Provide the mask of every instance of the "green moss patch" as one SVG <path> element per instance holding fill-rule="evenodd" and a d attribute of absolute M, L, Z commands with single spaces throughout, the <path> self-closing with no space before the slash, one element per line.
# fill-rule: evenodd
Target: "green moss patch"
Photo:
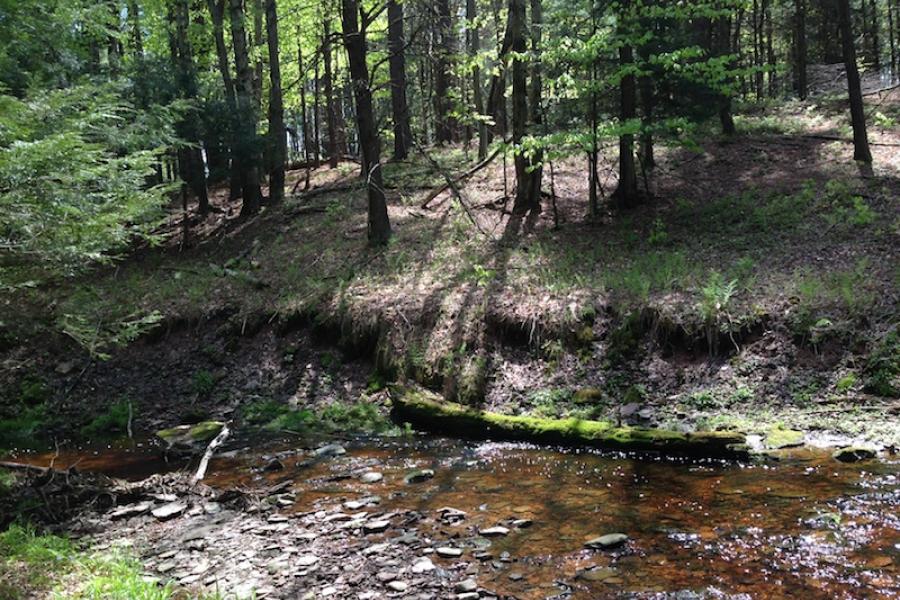
<path fill-rule="evenodd" d="M 505 415 L 478 410 L 452 403 L 444 402 L 437 395 L 418 388 L 398 387 L 392 388 L 393 409 L 398 418 L 431 431 L 474 438 L 490 438 L 529 441 L 552 444 L 577 445 L 624 450 L 659 451 L 670 453 L 709 456 L 736 456 L 744 453 L 736 447 L 745 443 L 744 435 L 732 432 L 710 432 L 682 433 L 668 430 L 618 426 L 606 421 L 596 421 L 573 418 L 561 419 Z"/>
<path fill-rule="evenodd" d="M 766 447 L 770 449 L 777 449 L 793 447 L 802 445 L 805 437 L 804 433 L 800 431 L 778 427 L 770 429 L 765 440 Z"/>

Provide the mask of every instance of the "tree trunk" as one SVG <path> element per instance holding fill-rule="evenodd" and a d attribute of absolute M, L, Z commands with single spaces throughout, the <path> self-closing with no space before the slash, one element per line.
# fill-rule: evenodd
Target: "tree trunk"
<path fill-rule="evenodd" d="M 140 22 L 140 11 L 137 0 L 129 0 L 128 5 L 128 20 L 130 21 L 131 29 L 132 54 L 136 60 L 142 59 L 144 55 L 143 38 Z"/>
<path fill-rule="evenodd" d="M 806 99 L 808 92 L 807 67 L 807 42 L 806 19 L 806 0 L 795 0 L 795 17 L 796 21 L 795 42 L 795 46 L 796 84 L 798 97 L 802 100 Z"/>
<path fill-rule="evenodd" d="M 404 35 L 404 16 L 402 3 L 395 0 L 388 0 L 388 42 L 390 54 L 389 64 L 394 141 L 393 159 L 400 160 L 407 158 L 409 145 L 412 138 L 406 88 L 405 42 Z"/>
<path fill-rule="evenodd" d="M 598 129 L 599 125 L 597 84 L 598 80 L 598 57 L 592 57 L 590 68 L 590 80 L 591 84 L 590 101 L 591 147 L 588 153 L 589 185 L 589 216 L 591 220 L 599 219 L 599 177 L 598 173 L 599 143 Z M 591 9 L 591 33 L 592 37 L 597 35 L 598 27 L 598 19 L 596 2 L 592 0 Z"/>
<path fill-rule="evenodd" d="M 876 71 L 881 70 L 881 54 L 880 31 L 880 23 L 876 0 L 869 0 L 870 4 L 871 26 L 870 34 L 872 49 L 872 65 Z"/>
<path fill-rule="evenodd" d="M 542 43 L 543 21 L 542 0 L 531 0 L 531 72 L 529 110 L 532 134 L 539 134 L 543 128 L 543 110 L 541 101 L 543 89 L 542 84 Z M 528 196 L 527 205 L 529 210 L 540 211 L 541 192 L 543 169 L 543 151 L 538 148 L 528 160 Z"/>
<path fill-rule="evenodd" d="M 358 19 L 359 6 L 357 0 L 342 0 L 342 13 L 343 39 L 347 52 L 353 89 L 356 103 L 356 115 L 360 141 L 360 148 L 367 171 L 366 176 L 368 196 L 368 239 L 371 244 L 380 245 L 386 244 L 392 234 L 388 215 L 382 177 L 379 142 L 374 115 L 366 56 L 365 32 L 360 30 Z"/>
<path fill-rule="evenodd" d="M 765 43 L 767 68 L 768 96 L 773 98 L 777 95 L 776 84 L 776 70 L 777 66 L 774 45 L 774 28 L 772 16 L 772 0 L 763 0 L 763 15 L 765 27 Z"/>
<path fill-rule="evenodd" d="M 506 59 L 512 47 L 512 38 L 509 19 L 507 19 L 506 29 L 498 51 L 498 64 L 492 77 L 488 102 L 488 113 L 492 118 L 494 125 L 491 132 L 504 139 L 508 130 L 506 101 Z M 499 30 L 499 14 L 500 6 L 498 1 L 494 6 L 494 13 L 495 21 Z"/>
<path fill-rule="evenodd" d="M 527 76 L 525 26 L 526 10 L 524 0 L 509 0 L 508 17 L 508 30 L 511 34 L 512 68 L 512 141 L 515 147 L 515 155 L 516 191 L 513 212 L 519 215 L 525 214 L 530 208 L 529 179 L 527 169 L 529 165 L 521 145 L 527 130 L 528 111 L 527 102 Z"/>
<path fill-rule="evenodd" d="M 262 105 L 262 98 L 264 63 L 264 54 L 263 47 L 265 43 L 263 35 L 263 17 L 264 9 L 262 4 L 263 0 L 248 0 L 252 2 L 253 22 L 254 26 L 253 28 L 252 43 L 255 48 L 254 52 L 256 59 L 253 72 L 254 94 L 257 104 L 257 111 Z"/>
<path fill-rule="evenodd" d="M 208 214 L 209 203 L 206 185 L 205 166 L 200 146 L 201 136 L 195 119 L 191 117 L 182 120 L 178 127 L 180 137 L 191 145 L 181 149 L 179 153 L 182 166 L 182 177 L 197 198 L 201 216 Z M 198 97 L 197 82 L 190 41 L 188 35 L 189 9 L 187 0 L 177 0 L 174 5 L 175 35 L 173 60 L 175 64 L 181 93 L 186 98 L 192 100 Z"/>
<path fill-rule="evenodd" d="M 450 113 L 452 108 L 450 95 L 451 59 L 453 49 L 451 25 L 452 23 L 449 0 L 436 0 L 437 20 L 437 28 L 436 63 L 434 75 L 435 87 L 435 97 L 436 137 L 439 144 L 453 141 L 455 125 L 451 120 Z"/>
<path fill-rule="evenodd" d="M 897 32 L 895 28 L 895 0 L 888 0 L 887 13 L 888 17 L 889 39 L 890 49 L 891 83 L 897 79 L 898 60 L 897 45 Z"/>
<path fill-rule="evenodd" d="M 306 70 L 304 66 L 302 50 L 302 39 L 299 25 L 297 28 L 297 49 L 298 69 L 301 98 L 301 123 L 303 142 L 302 148 L 304 159 L 307 165 L 307 173 L 311 162 L 312 148 L 312 143 L 308 116 L 307 95 L 307 81 Z"/>
<path fill-rule="evenodd" d="M 479 162 L 487 157 L 488 137 L 486 123 L 482 117 L 484 110 L 483 88 L 481 78 L 480 59 L 480 29 L 477 25 L 477 5 L 476 0 L 466 0 L 466 10 L 468 42 L 468 51 L 473 64 L 471 78 L 471 83 L 473 94 L 474 109 L 478 118 L 477 128 L 479 140 L 478 155 Z"/>
<path fill-rule="evenodd" d="M 847 75 L 850 106 L 853 130 L 854 146 L 854 160 L 866 163 L 871 163 L 872 159 L 867 136 L 864 108 L 852 29 L 852 18 L 849 0 L 839 0 L 839 18 L 845 66 Z"/>
<path fill-rule="evenodd" d="M 286 151 L 286 133 L 285 128 L 278 40 L 277 13 L 276 0 L 266 0 L 265 13 L 270 79 L 269 102 L 269 130 L 268 135 L 270 147 L 269 196 L 270 203 L 275 204 L 280 203 L 284 197 Z"/>
<path fill-rule="evenodd" d="M 235 88 L 236 114 L 236 143 L 235 152 L 240 168 L 240 178 L 242 193 L 242 201 L 241 216 L 247 217 L 259 212 L 261 196 L 259 185 L 259 169 L 256 158 L 257 135 L 256 130 L 257 115 L 254 91 L 253 73 L 250 64 L 244 13 L 243 0 L 229 0 L 232 38 L 237 76 Z"/>
<path fill-rule="evenodd" d="M 736 51 L 732 46 L 730 34 L 731 30 L 729 18 L 725 17 L 719 17 L 713 22 L 714 28 L 713 54 L 717 56 L 723 56 Z M 724 135 L 730 136 L 735 134 L 736 130 L 732 113 L 732 99 L 730 93 L 721 93 L 718 98 L 719 104 L 719 116 L 722 129 Z"/>
<path fill-rule="evenodd" d="M 317 168 L 321 165 L 320 157 L 321 150 L 320 117 L 321 112 L 320 107 L 320 95 L 321 97 L 320 82 L 319 57 L 317 52 L 315 59 L 314 76 L 314 94 L 313 117 L 313 138 L 314 162 Z"/>
<path fill-rule="evenodd" d="M 637 178 L 634 153 L 634 134 L 627 133 L 619 135 L 619 181 L 614 197 L 620 207 L 630 207 L 637 201 Z M 636 92 L 635 77 L 631 72 L 621 77 L 620 88 L 620 125 L 624 126 L 629 121 L 636 117 Z M 633 50 L 630 45 L 624 44 L 619 48 L 619 63 L 621 69 L 626 70 L 630 68 L 634 61 Z"/>
<path fill-rule="evenodd" d="M 339 157 L 337 134 L 337 115 L 334 94 L 334 86 L 332 64 L 330 21 L 326 18 L 323 23 L 323 41 L 322 45 L 324 60 L 324 81 L 328 143 L 327 148 L 330 168 L 337 168 Z"/>
<path fill-rule="evenodd" d="M 216 48 L 217 64 L 223 83 L 225 100 L 229 113 L 228 137 L 229 141 L 230 167 L 230 186 L 229 199 L 234 200 L 241 196 L 240 167 L 235 150 L 237 143 L 236 131 L 239 126 L 235 120 L 238 114 L 235 96 L 235 89 L 229 66 L 228 53 L 224 37 L 224 8 L 225 0 L 207 0 L 213 26 L 214 39 Z"/>

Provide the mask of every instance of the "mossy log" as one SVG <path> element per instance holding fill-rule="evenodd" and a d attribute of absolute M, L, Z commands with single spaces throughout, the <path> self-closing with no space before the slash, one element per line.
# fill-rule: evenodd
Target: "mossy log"
<path fill-rule="evenodd" d="M 620 426 L 609 422 L 578 419 L 553 419 L 523 416 L 513 416 L 483 411 L 442 400 L 440 396 L 419 388 L 394 386 L 391 390 L 392 407 L 396 417 L 418 428 L 441 434 L 450 434 L 468 438 L 525 441 L 537 443 L 634 451 L 649 451 L 675 455 L 739 458 L 747 455 L 744 435 L 734 432 L 705 432 L 683 433 L 669 430 Z"/>

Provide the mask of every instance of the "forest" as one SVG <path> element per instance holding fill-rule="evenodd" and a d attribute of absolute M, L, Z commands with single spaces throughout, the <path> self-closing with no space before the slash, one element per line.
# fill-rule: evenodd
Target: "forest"
<path fill-rule="evenodd" d="M 648 599 L 897 598 L 900 591 L 900 0 L 0 0 L 0 598 L 212 600 L 263 598 Z"/>

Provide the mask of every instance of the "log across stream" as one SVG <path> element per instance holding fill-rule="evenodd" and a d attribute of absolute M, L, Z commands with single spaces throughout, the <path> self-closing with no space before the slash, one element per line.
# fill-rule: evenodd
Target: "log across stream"
<path fill-rule="evenodd" d="M 890 457 L 851 464 L 840 463 L 824 451 L 797 449 L 773 459 L 750 462 L 680 459 L 480 441 L 460 441 L 422 436 L 313 442 L 297 439 L 259 439 L 236 435 L 210 463 L 204 482 L 214 489 L 238 488 L 259 498 L 249 510 L 211 508 L 209 501 L 183 499 L 185 512 L 163 522 L 148 513 L 105 523 L 103 542 L 127 536 L 139 550 L 149 573 L 190 588 L 264 590 L 272 597 L 318 597 L 355 598 L 372 591 L 385 598 L 430 593 L 442 598 L 467 593 L 522 598 L 688 597 L 805 598 L 896 598 L 900 593 L 900 462 Z M 180 466 L 159 461 L 158 449 L 148 444 L 58 453 L 53 462 L 59 470 L 77 462 L 80 469 L 141 477 Z M 609 548 L 585 546 L 590 539 L 620 533 Z M 14 458 L 45 465 L 50 456 L 31 454 Z M 209 540 L 177 541 L 192 530 Z"/>

